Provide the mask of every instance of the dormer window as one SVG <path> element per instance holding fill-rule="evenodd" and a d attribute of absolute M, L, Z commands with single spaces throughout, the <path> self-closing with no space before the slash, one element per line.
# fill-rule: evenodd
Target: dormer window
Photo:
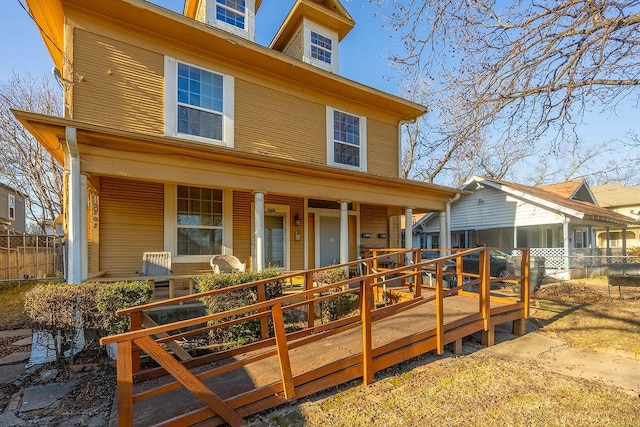
<path fill-rule="evenodd" d="M 234 26 L 245 31 L 246 17 L 246 4 L 244 0 L 216 0 L 216 18 L 220 21 Z"/>
<path fill-rule="evenodd" d="M 334 73 L 338 73 L 338 34 L 309 20 L 305 19 L 303 24 L 304 38 L 304 60 L 309 63 L 318 67 Z"/>
<path fill-rule="evenodd" d="M 328 64 L 332 64 L 332 40 L 314 31 L 311 31 L 311 58 L 322 61 Z"/>

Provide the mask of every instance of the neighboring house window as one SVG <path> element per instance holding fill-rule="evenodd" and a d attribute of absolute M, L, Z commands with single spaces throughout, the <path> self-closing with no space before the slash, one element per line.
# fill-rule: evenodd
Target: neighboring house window
<path fill-rule="evenodd" d="M 322 61 L 328 64 L 332 64 L 332 40 L 314 31 L 311 31 L 311 57 L 318 60 Z"/>
<path fill-rule="evenodd" d="M 327 150 L 328 164 L 356 169 L 362 171 L 366 171 L 366 117 L 353 115 L 345 112 L 328 107 L 327 112 Z"/>
<path fill-rule="evenodd" d="M 216 0 L 216 18 L 220 21 L 241 29 L 245 29 L 246 15 L 246 5 L 244 0 Z"/>
<path fill-rule="evenodd" d="M 12 220 L 15 220 L 15 196 L 10 194 L 8 196 L 8 218 Z"/>
<path fill-rule="evenodd" d="M 178 61 L 167 57 L 165 61 L 165 134 L 209 143 L 215 143 L 231 147 L 233 146 L 233 124 L 234 82 L 233 77 L 228 76 Z"/>
<path fill-rule="evenodd" d="M 210 255 L 222 253 L 223 231 L 223 194 L 222 190 L 184 186 L 177 186 L 177 255 Z"/>
<path fill-rule="evenodd" d="M 330 72 L 338 73 L 338 34 L 311 21 L 305 19 L 303 24 L 304 44 L 304 61 Z"/>

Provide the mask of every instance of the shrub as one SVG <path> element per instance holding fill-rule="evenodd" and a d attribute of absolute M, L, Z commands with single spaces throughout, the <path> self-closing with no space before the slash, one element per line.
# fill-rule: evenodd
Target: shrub
<path fill-rule="evenodd" d="M 636 246 L 632 247 L 627 249 L 628 262 L 640 262 L 640 246 Z"/>
<path fill-rule="evenodd" d="M 250 320 L 223 328 L 210 331 L 210 340 L 224 348 L 230 348 L 240 346 L 261 339 L 260 320 Z M 210 274 L 198 277 L 198 285 L 200 292 L 226 288 L 231 286 L 269 278 L 275 278 L 281 274 L 275 267 L 258 272 L 243 272 L 224 274 Z M 207 314 L 213 314 L 253 304 L 259 301 L 257 287 L 249 287 L 244 289 L 201 298 L 201 302 L 205 303 Z M 266 300 L 277 298 L 283 295 L 283 281 L 276 279 L 265 284 Z M 247 313 L 220 320 L 212 323 L 221 323 L 225 321 L 242 317 L 252 313 Z M 272 330 L 271 319 L 269 318 L 270 330 Z"/>
<path fill-rule="evenodd" d="M 73 284 L 47 284 L 37 286 L 25 294 L 25 310 L 33 323 L 35 330 L 46 332 L 52 337 L 57 359 L 59 360 L 64 351 L 68 349 L 74 354 L 73 347 L 79 328 L 94 331 L 94 336 L 99 337 L 108 334 L 124 332 L 128 326 L 128 317 L 118 318 L 114 315 L 116 310 L 148 302 L 152 291 L 151 286 L 145 282 L 102 284 L 95 283 Z"/>
<path fill-rule="evenodd" d="M 359 298 L 357 294 L 346 294 L 325 300 L 320 303 L 320 317 L 329 321 L 335 321 L 355 311 L 359 305 Z M 347 279 L 347 273 L 344 268 L 338 267 L 314 273 L 314 280 L 319 286 L 323 286 L 334 283 L 340 282 Z M 328 295 L 342 291 L 342 287 L 336 287 L 323 292 L 324 295 Z"/>

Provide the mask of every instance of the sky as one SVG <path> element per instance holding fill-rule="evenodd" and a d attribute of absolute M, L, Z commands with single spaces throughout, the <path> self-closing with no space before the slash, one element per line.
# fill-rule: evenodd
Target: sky
<path fill-rule="evenodd" d="M 379 11 L 365 0 L 343 0 L 343 3 L 356 22 L 356 26 L 341 43 L 339 49 L 339 71 L 342 76 L 366 85 L 397 95 L 402 83 L 401 78 L 385 58 L 388 54 L 401 46 L 394 32 L 385 27 L 385 23 Z M 14 72 L 20 75 L 28 73 L 35 77 L 51 74 L 53 63 L 35 26 L 19 3 L 25 0 L 0 0 L 0 51 L 4 60 L 0 62 L 0 82 L 6 82 Z M 596 111 L 586 115 L 579 129 L 579 135 L 585 143 L 599 143 L 623 138 L 632 128 L 640 135 L 640 124 L 638 107 L 624 101 L 615 109 L 610 109 L 605 112 Z M 256 42 L 263 45 L 269 44 L 290 8 L 294 0 L 263 0 L 256 18 Z M 181 13 L 184 0 L 153 0 L 152 2 L 171 10 Z"/>

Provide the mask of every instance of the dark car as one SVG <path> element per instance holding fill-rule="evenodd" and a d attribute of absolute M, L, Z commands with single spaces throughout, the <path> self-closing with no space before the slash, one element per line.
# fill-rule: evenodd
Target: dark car
<path fill-rule="evenodd" d="M 490 266 L 490 274 L 492 277 L 505 278 L 515 275 L 514 264 L 510 255 L 501 251 L 491 251 Z M 472 253 L 463 257 L 463 272 L 471 274 L 479 274 L 479 253 Z M 448 272 L 455 271 L 456 264 L 455 260 L 450 260 L 443 263 L 444 271 L 443 279 L 450 288 L 456 286 L 457 280 L 456 275 Z M 434 259 L 440 257 L 439 252 L 435 251 L 422 251 L 422 259 Z M 471 280 L 470 276 L 465 276 L 465 282 Z"/>

